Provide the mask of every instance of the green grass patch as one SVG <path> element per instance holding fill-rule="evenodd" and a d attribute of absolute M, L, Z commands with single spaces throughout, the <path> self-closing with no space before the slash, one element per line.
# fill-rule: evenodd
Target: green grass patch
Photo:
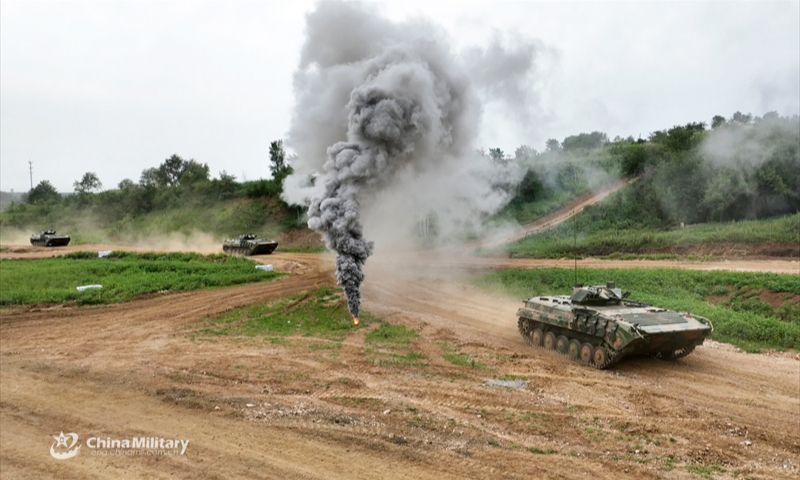
<path fill-rule="evenodd" d="M 724 474 L 726 470 L 716 465 L 711 465 L 709 466 L 696 464 L 686 466 L 687 471 L 696 475 L 698 475 L 707 480 L 711 480 L 714 474 Z"/>
<path fill-rule="evenodd" d="M 420 337 L 414 330 L 401 325 L 394 325 L 384 322 L 377 328 L 365 334 L 366 353 L 374 365 L 385 367 L 422 367 L 426 365 L 425 358 L 421 353 L 413 351 L 412 341 Z"/>
<path fill-rule="evenodd" d="M 673 259 L 678 257 L 668 254 L 638 257 L 625 257 L 626 253 L 640 255 L 646 250 L 667 247 L 677 247 L 719 243 L 758 243 L 771 242 L 785 244 L 796 244 L 800 239 L 800 213 L 776 218 L 725 223 L 710 223 L 690 225 L 683 228 L 677 227 L 667 230 L 652 226 L 633 223 L 611 224 L 598 216 L 593 210 L 600 206 L 594 206 L 551 230 L 537 235 L 532 235 L 507 247 L 507 252 L 514 257 L 561 258 L 576 254 L 583 256 L 606 256 L 623 259 L 645 258 L 656 259 Z"/>
<path fill-rule="evenodd" d="M 498 377 L 499 380 L 506 381 L 527 381 L 529 378 L 526 376 L 522 376 L 510 374 L 505 374 Z"/>
<path fill-rule="evenodd" d="M 261 336 L 278 338 L 295 335 L 316 337 L 339 341 L 348 333 L 378 320 L 368 312 L 363 311 L 361 315 L 361 324 L 357 327 L 352 325 L 352 317 L 347 309 L 347 305 L 339 290 L 325 287 L 270 302 L 260 303 L 238 308 L 215 317 L 201 324 L 201 328 L 194 332 L 195 336 L 247 336 L 252 337 Z M 334 344 L 311 344 L 310 349 L 337 349 L 341 347 Z"/>
<path fill-rule="evenodd" d="M 416 332 L 401 325 L 395 325 L 383 323 L 378 328 L 367 333 L 365 337 L 365 342 L 377 348 L 395 350 L 408 349 L 412 340 L 419 337 Z"/>
<path fill-rule="evenodd" d="M 74 302 L 78 304 L 102 304 L 126 302 L 139 295 L 168 291 L 179 291 L 223 287 L 247 283 L 271 280 L 284 275 L 279 273 L 256 270 L 254 262 L 243 258 L 226 255 L 204 255 L 192 253 L 146 253 L 114 252 L 106 258 L 99 259 L 96 252 L 74 252 L 63 256 L 36 260 L 0 260 L 0 271 L 3 281 L 0 290 L 0 306 L 47 303 L 46 304 Z M 77 286 L 100 284 L 103 289 L 76 290 Z"/>
<path fill-rule="evenodd" d="M 372 351 L 370 352 L 370 357 L 375 365 L 383 367 L 422 367 L 426 365 L 424 355 L 416 352 L 410 352 L 405 354 L 389 353 L 380 353 Z"/>
<path fill-rule="evenodd" d="M 327 249 L 324 244 L 295 244 L 297 245 L 285 246 L 280 246 L 280 252 L 293 253 L 325 253 Z"/>
<path fill-rule="evenodd" d="M 443 358 L 454 365 L 467 367 L 475 369 L 480 369 L 484 367 L 481 363 L 478 362 L 473 358 L 466 354 L 462 353 L 444 353 Z"/>
<path fill-rule="evenodd" d="M 545 455 L 552 454 L 556 454 L 557 452 L 556 450 L 552 449 L 541 449 L 537 447 L 531 447 L 528 449 L 531 453 Z"/>
<path fill-rule="evenodd" d="M 724 272 L 706 272 L 672 269 L 578 269 L 577 274 L 578 281 L 588 285 L 602 284 L 613 279 L 619 288 L 632 291 L 631 299 L 678 311 L 687 311 L 710 319 L 716 328 L 711 338 L 736 345 L 747 351 L 756 352 L 762 349 L 796 349 L 800 342 L 800 322 L 782 321 L 781 314 L 793 319 L 791 305 L 768 310 L 760 303 L 744 301 L 737 303 L 715 305 L 707 300 L 709 296 L 728 291 L 728 286 L 737 292 L 753 289 L 767 289 L 773 292 L 800 295 L 800 276 L 764 273 Z M 474 282 L 480 287 L 522 298 L 546 294 L 569 294 L 575 281 L 575 271 L 560 269 L 536 269 L 532 270 L 508 270 L 481 277 Z"/>

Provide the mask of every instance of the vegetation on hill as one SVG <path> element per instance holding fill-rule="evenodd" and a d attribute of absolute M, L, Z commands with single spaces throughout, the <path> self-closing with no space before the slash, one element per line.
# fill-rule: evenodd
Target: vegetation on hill
<path fill-rule="evenodd" d="M 100 191 L 102 184 L 96 174 L 88 172 L 74 183 L 75 193 L 63 198 L 46 179 L 29 192 L 24 203 L 14 203 L 0 214 L 0 226 L 4 229 L 26 229 L 32 231 L 54 228 L 71 234 L 75 243 L 100 242 L 104 240 L 127 241 L 175 233 L 187 235 L 198 232 L 206 233 L 218 240 L 249 232 L 271 238 L 288 230 L 305 228 L 303 209 L 288 206 L 280 200 L 283 179 L 291 172 L 281 141 L 276 141 L 270 146 L 272 179 L 237 183 L 235 177 L 222 171 L 217 178 L 210 178 L 208 166 L 173 154 L 157 167 L 144 169 L 138 183 L 126 178 L 114 189 Z"/>
<path fill-rule="evenodd" d="M 526 147 L 518 148 L 516 156 L 528 170 L 516 196 L 504 213 L 523 225 L 556 209 L 595 184 L 617 176 L 639 177 L 639 181 L 594 206 L 552 231 L 529 237 L 509 247 L 508 251 L 514 256 L 558 257 L 568 255 L 606 255 L 623 252 L 657 251 L 669 247 L 726 242 L 772 242 L 797 245 L 800 237 L 800 119 L 781 117 L 773 112 L 757 118 L 737 112 L 728 120 L 716 115 L 709 131 L 703 123 L 691 123 L 652 133 L 648 139 L 617 138 L 609 143 L 599 131 L 568 138 L 561 144 L 555 140 L 548 141 L 548 152 L 538 153 Z"/>
<path fill-rule="evenodd" d="M 538 152 L 524 145 L 517 149 L 513 159 L 527 168 L 527 172 L 506 212 L 520 223 L 527 223 L 564 201 L 612 178 L 623 176 L 640 178 L 628 195 L 615 204 L 617 211 L 603 210 L 601 220 L 620 229 L 644 227 L 663 228 L 685 224 L 734 221 L 761 218 L 796 212 L 800 209 L 800 117 L 781 117 L 772 111 L 759 118 L 737 112 L 728 120 L 715 115 L 710 131 L 702 121 L 651 133 L 648 139 L 617 138 L 609 142 L 601 131 L 568 137 L 561 144 L 555 139 L 548 140 L 546 152 Z"/>
<path fill-rule="evenodd" d="M 761 118 L 737 112 L 728 119 L 715 115 L 709 128 L 701 121 L 651 133 L 647 139 L 621 138 L 609 139 L 605 133 L 595 131 L 547 141 L 543 153 L 523 144 L 510 157 L 497 147 L 485 153 L 487 161 L 516 163 L 525 172 L 519 184 L 496 186 L 512 192 L 509 204 L 493 218 L 476 219 L 485 223 L 529 223 L 562 207 L 575 198 L 620 177 L 639 177 L 638 182 L 586 211 L 571 223 L 553 232 L 526 239 L 511 248 L 514 255 L 561 256 L 574 251 L 565 247 L 568 238 L 578 231 L 580 255 L 602 255 L 702 242 L 737 241 L 796 242 L 797 214 L 800 209 L 800 120 L 769 112 Z M 118 241 L 172 233 L 204 232 L 217 239 L 249 232 L 272 238 L 282 232 L 305 229 L 305 209 L 286 205 L 281 199 L 284 179 L 292 170 L 280 140 L 270 146 L 271 179 L 241 183 L 224 171 L 212 179 L 207 165 L 173 155 L 156 167 L 144 169 L 138 182 L 126 178 L 113 189 L 101 191 L 102 184 L 96 173 L 88 172 L 74 182 L 75 193 L 63 198 L 46 179 L 32 189 L 23 203 L 14 203 L 0 214 L 0 227 L 69 230 L 77 243 L 107 239 Z M 773 223 L 686 229 L 680 227 L 704 223 L 724 223 L 777 217 L 790 215 Z"/>
<path fill-rule="evenodd" d="M 753 245 L 749 248 L 744 246 L 740 249 L 760 255 L 795 256 L 800 252 L 800 213 L 774 218 L 724 223 L 711 223 L 669 228 L 652 227 L 636 222 L 635 217 L 624 219 L 624 211 L 614 211 L 615 207 L 626 202 L 626 197 L 631 195 L 631 186 L 617 193 L 598 205 L 589 207 L 583 212 L 551 230 L 537 235 L 532 235 L 504 248 L 513 257 L 560 258 L 576 256 L 617 256 L 621 254 L 666 253 L 673 252 L 672 256 L 677 258 L 679 254 L 719 255 L 709 244 L 720 245 L 719 252 L 725 251 L 724 246 L 730 243 Z"/>

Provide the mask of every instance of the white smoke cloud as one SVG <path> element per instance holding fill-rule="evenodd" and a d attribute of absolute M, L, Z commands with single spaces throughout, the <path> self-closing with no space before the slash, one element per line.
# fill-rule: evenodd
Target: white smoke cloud
<path fill-rule="evenodd" d="M 774 115 L 766 115 L 754 125 L 726 125 L 710 131 L 701 146 L 701 153 L 712 165 L 745 168 L 749 170 L 756 169 L 773 156 L 775 149 L 781 147 L 783 139 L 796 137 L 798 130 L 798 122 Z"/>

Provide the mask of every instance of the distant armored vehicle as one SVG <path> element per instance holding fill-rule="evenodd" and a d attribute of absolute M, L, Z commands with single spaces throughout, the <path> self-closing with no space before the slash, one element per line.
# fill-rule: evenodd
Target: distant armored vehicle
<path fill-rule="evenodd" d="M 59 235 L 53 230 L 42 231 L 42 234 L 33 234 L 30 238 L 31 245 L 48 247 L 55 246 L 65 246 L 69 244 L 71 237 L 67 235 Z"/>
<path fill-rule="evenodd" d="M 555 350 L 575 360 L 599 369 L 607 368 L 627 355 L 651 355 L 664 359 L 676 359 L 690 354 L 714 330 L 711 322 L 707 319 L 687 313 L 680 313 L 625 299 L 621 290 L 615 288 L 612 281 L 605 286 L 576 287 L 571 296 L 539 296 L 528 299 L 523 307 L 517 311 L 519 331 L 530 345 Z"/>
<path fill-rule="evenodd" d="M 252 234 L 240 235 L 237 239 L 228 239 L 223 242 L 223 252 L 249 256 L 250 255 L 271 254 L 277 247 L 278 243 L 274 241 L 258 240 L 256 235 Z"/>

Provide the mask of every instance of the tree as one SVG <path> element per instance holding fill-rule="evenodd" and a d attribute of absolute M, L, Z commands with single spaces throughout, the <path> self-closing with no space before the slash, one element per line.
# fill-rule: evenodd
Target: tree
<path fill-rule="evenodd" d="M 158 181 L 159 185 L 175 186 L 179 183 L 188 166 L 188 162 L 187 162 L 176 154 L 174 154 L 165 160 L 158 168 Z"/>
<path fill-rule="evenodd" d="M 516 149 L 514 158 L 518 161 L 529 161 L 535 158 L 538 152 L 533 148 L 527 145 L 523 144 Z"/>
<path fill-rule="evenodd" d="M 650 142 L 661 144 L 673 151 L 688 151 L 693 147 L 699 137 L 695 136 L 705 130 L 705 124 L 702 122 L 692 122 L 682 126 L 676 126 L 666 131 L 657 131 L 650 134 Z"/>
<path fill-rule="evenodd" d="M 118 187 L 119 191 L 125 191 L 130 190 L 136 187 L 136 184 L 130 179 L 126 178 L 119 182 Z"/>
<path fill-rule="evenodd" d="M 48 180 L 43 180 L 35 187 L 31 189 L 27 197 L 28 204 L 51 204 L 60 202 L 61 196 L 53 185 Z"/>
<path fill-rule="evenodd" d="M 235 175 L 229 174 L 224 170 L 219 173 L 219 180 L 215 180 L 214 182 L 216 186 L 218 194 L 220 198 L 228 198 L 232 196 L 235 192 L 237 188 L 236 179 Z"/>
<path fill-rule="evenodd" d="M 723 116 L 719 115 L 715 115 L 712 119 L 711 124 L 711 129 L 715 129 L 726 124 L 726 120 Z"/>
<path fill-rule="evenodd" d="M 576 135 L 566 137 L 562 143 L 562 147 L 564 151 L 572 151 L 581 149 L 588 150 L 597 149 L 603 147 L 608 141 L 607 134 L 597 131 L 590 133 L 583 133 Z"/>
<path fill-rule="evenodd" d="M 209 168 L 207 164 L 201 164 L 192 159 L 185 163 L 184 170 L 179 181 L 181 185 L 192 185 L 203 182 L 209 182 Z"/>
<path fill-rule="evenodd" d="M 730 121 L 737 124 L 744 125 L 748 125 L 752 122 L 753 118 L 753 114 L 742 114 L 739 110 L 733 114 L 733 115 Z"/>
<path fill-rule="evenodd" d="M 489 155 L 492 160 L 497 162 L 498 161 L 503 161 L 505 156 L 504 152 L 499 148 L 489 148 Z"/>
<path fill-rule="evenodd" d="M 142 171 L 139 183 L 144 187 L 154 187 L 159 185 L 159 172 L 158 168 L 152 167 L 154 168 L 149 168 Z"/>
<path fill-rule="evenodd" d="M 274 179 L 281 180 L 288 175 L 288 169 L 290 168 L 286 161 L 286 153 L 284 149 L 282 140 L 271 141 L 269 149 L 270 161 L 270 170 Z"/>
<path fill-rule="evenodd" d="M 93 190 L 98 190 L 102 188 L 102 184 L 97 175 L 93 172 L 86 172 L 80 181 L 75 181 L 73 184 L 75 192 L 79 194 L 84 194 L 89 193 Z"/>
<path fill-rule="evenodd" d="M 558 140 L 554 139 L 548 139 L 546 142 L 546 151 L 550 153 L 556 152 L 560 150 L 560 144 Z"/>

